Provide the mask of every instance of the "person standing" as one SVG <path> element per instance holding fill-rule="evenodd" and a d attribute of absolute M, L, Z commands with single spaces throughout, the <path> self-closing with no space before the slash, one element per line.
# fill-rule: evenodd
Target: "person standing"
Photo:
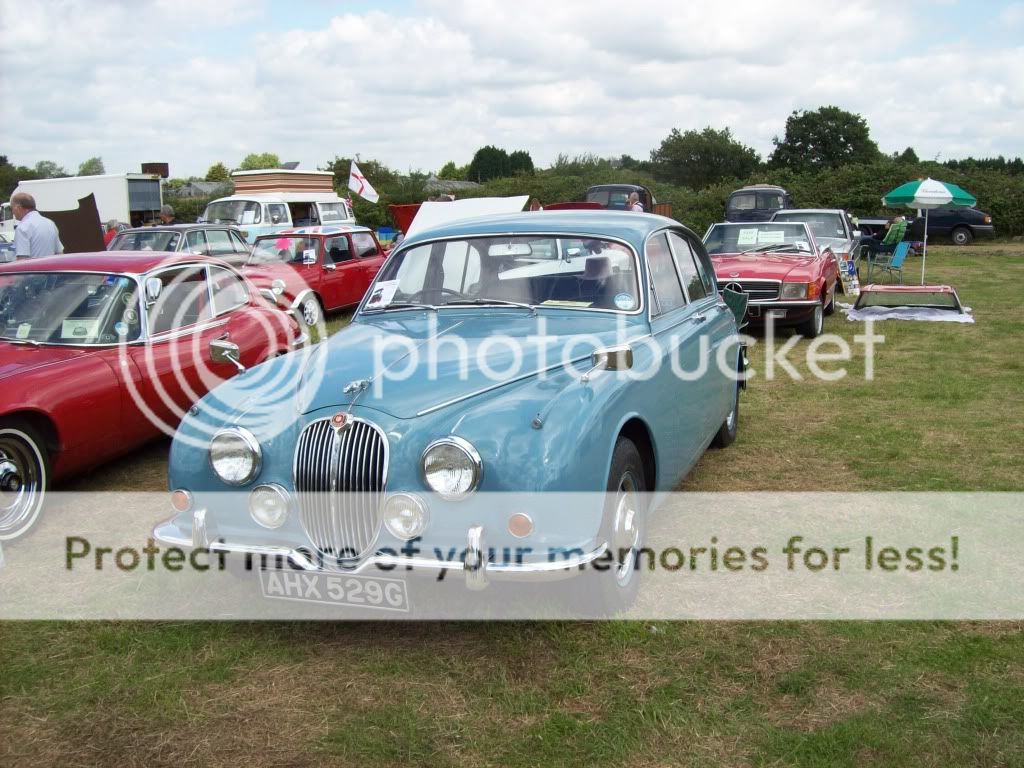
<path fill-rule="evenodd" d="M 634 191 L 630 193 L 628 200 L 628 210 L 635 212 L 644 212 L 643 206 L 640 202 L 638 193 Z"/>
<path fill-rule="evenodd" d="M 16 257 L 42 257 L 64 253 L 64 247 L 60 240 L 58 229 L 53 221 L 38 213 L 34 199 L 29 193 L 14 193 L 9 200 L 14 218 L 19 222 L 15 230 L 14 241 Z"/>
<path fill-rule="evenodd" d="M 159 215 L 161 225 L 175 225 L 183 223 L 175 215 L 174 207 L 165 204 L 161 207 Z"/>
<path fill-rule="evenodd" d="M 118 233 L 119 223 L 117 219 L 110 219 L 106 225 L 106 230 L 104 234 L 104 246 L 109 247 L 110 243 Z"/>

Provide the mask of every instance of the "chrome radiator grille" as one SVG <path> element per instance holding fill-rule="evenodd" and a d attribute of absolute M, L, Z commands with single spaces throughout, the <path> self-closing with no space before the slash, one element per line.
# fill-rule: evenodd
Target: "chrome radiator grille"
<path fill-rule="evenodd" d="M 780 281 L 774 280 L 742 279 L 731 279 L 719 277 L 719 284 L 723 287 L 730 287 L 738 284 L 744 293 L 748 294 L 748 300 L 752 302 L 778 300 L 780 293 Z"/>
<path fill-rule="evenodd" d="M 348 560 L 363 556 L 375 541 L 380 527 L 379 507 L 383 500 L 387 468 L 388 446 L 386 438 L 378 428 L 367 422 L 351 417 L 340 431 L 327 419 L 313 422 L 303 430 L 296 449 L 294 475 L 300 518 L 312 544 L 321 552 L 339 559 Z"/>

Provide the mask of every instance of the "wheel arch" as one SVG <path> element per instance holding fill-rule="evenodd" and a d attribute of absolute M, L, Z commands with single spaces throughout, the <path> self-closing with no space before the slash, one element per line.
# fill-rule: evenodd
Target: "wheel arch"
<path fill-rule="evenodd" d="M 652 435 L 648 426 L 639 416 L 634 415 L 627 419 L 620 428 L 616 438 L 621 437 L 628 438 L 635 445 L 641 456 L 644 469 L 644 478 L 647 491 L 654 492 L 658 478 L 657 467 L 657 459 Z"/>
<path fill-rule="evenodd" d="M 47 413 L 34 410 L 17 410 L 3 413 L 0 417 L 0 424 L 10 421 L 23 421 L 33 428 L 42 438 L 50 458 L 51 462 L 61 447 L 59 430 Z"/>

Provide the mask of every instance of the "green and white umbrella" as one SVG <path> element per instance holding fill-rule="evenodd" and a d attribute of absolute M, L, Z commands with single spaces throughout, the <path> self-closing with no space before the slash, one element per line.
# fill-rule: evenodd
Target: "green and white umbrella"
<path fill-rule="evenodd" d="M 924 280 L 927 245 L 928 212 L 933 209 L 947 209 L 959 207 L 974 207 L 977 202 L 976 198 L 956 185 L 928 178 L 906 183 L 892 190 L 881 199 L 885 207 L 905 207 L 925 210 L 925 215 L 921 281 L 923 285 Z"/>

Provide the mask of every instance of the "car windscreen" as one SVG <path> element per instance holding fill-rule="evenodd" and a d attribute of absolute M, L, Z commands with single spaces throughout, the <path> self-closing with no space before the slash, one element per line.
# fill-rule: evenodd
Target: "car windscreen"
<path fill-rule="evenodd" d="M 635 311 L 641 306 L 636 255 L 629 246 L 606 239 L 564 236 L 505 236 L 429 242 L 410 246 L 393 254 L 379 274 L 362 311 L 381 311 L 409 304 L 439 307 L 464 305 L 509 304 L 576 309 L 595 309 L 613 311 Z"/>
<path fill-rule="evenodd" d="M 757 222 L 737 224 L 714 224 L 705 237 L 704 243 L 709 255 L 766 252 L 782 253 L 791 252 L 810 254 L 813 250 L 803 223 Z"/>
<path fill-rule="evenodd" d="M 842 215 L 837 213 L 777 213 L 774 217 L 773 222 L 802 222 L 807 224 L 816 238 L 843 238 L 847 237 Z"/>
<path fill-rule="evenodd" d="M 204 213 L 203 220 L 209 223 L 236 224 L 242 225 L 257 224 L 261 222 L 261 207 L 258 202 L 246 200 L 226 200 L 210 203 Z"/>
<path fill-rule="evenodd" d="M 343 221 L 347 219 L 348 215 L 344 203 L 319 203 L 320 215 L 320 221 L 324 224 Z"/>
<path fill-rule="evenodd" d="M 279 236 L 257 239 L 247 263 L 251 265 L 281 263 L 302 264 L 307 255 L 315 259 L 317 252 L 317 241 L 313 239 L 299 236 Z"/>
<path fill-rule="evenodd" d="M 177 231 L 145 230 L 120 232 L 112 241 L 108 250 L 117 251 L 123 250 L 134 251 L 176 251 L 182 235 Z"/>
<path fill-rule="evenodd" d="M 85 273 L 39 272 L 0 275 L 0 317 L 2 321 L 1 337 L 15 342 L 82 345 L 118 343 L 138 339 L 141 329 L 136 280 L 122 275 Z"/>

